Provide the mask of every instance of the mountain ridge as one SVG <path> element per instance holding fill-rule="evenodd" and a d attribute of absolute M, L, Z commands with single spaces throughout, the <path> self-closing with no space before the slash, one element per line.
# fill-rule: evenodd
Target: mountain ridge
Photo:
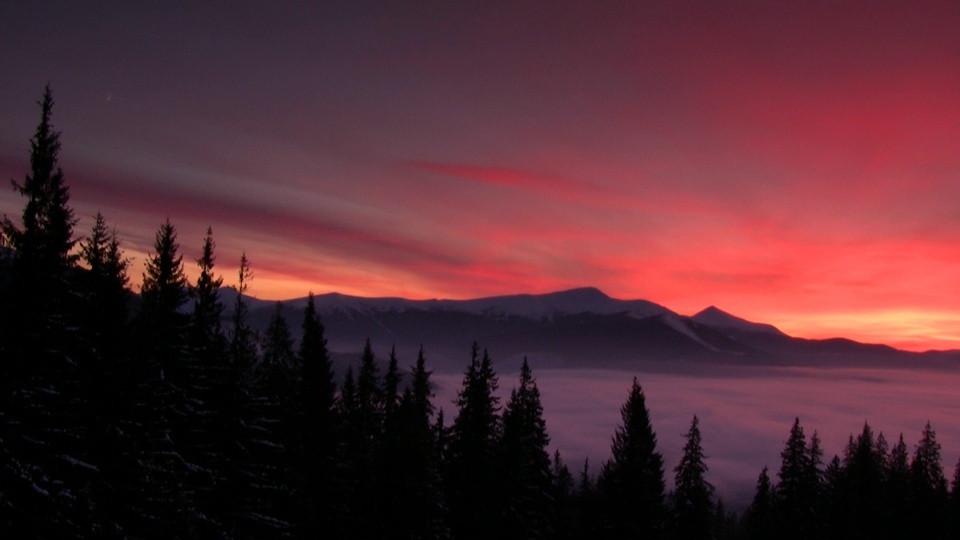
<path fill-rule="evenodd" d="M 718 364 L 824 366 L 908 366 L 917 361 L 949 367 L 960 366 L 960 351 L 909 352 L 884 345 L 859 343 L 845 338 L 807 339 L 786 335 L 773 325 L 749 321 L 712 306 L 689 317 L 647 300 L 618 300 L 591 286 L 540 294 L 505 295 L 463 300 L 441 299 L 412 300 L 399 297 L 370 298 L 333 293 L 315 295 L 315 301 L 326 331 L 331 352 L 350 356 L 360 350 L 367 339 L 384 352 L 393 347 L 404 356 L 413 356 L 422 344 L 440 369 L 461 369 L 470 344 L 475 341 L 498 356 L 516 363 L 526 355 L 534 365 L 553 367 L 608 367 L 638 369 L 680 369 Z M 249 298 L 253 328 L 264 329 L 278 302 Z M 302 319 L 306 297 L 280 301 L 281 311 L 296 335 Z M 229 316 L 237 292 L 224 288 L 223 295 Z"/>

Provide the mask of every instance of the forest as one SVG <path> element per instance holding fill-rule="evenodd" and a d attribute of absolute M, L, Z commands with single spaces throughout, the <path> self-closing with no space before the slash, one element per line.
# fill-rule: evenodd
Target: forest
<path fill-rule="evenodd" d="M 843 455 L 825 459 L 817 432 L 807 437 L 799 419 L 786 429 L 778 470 L 759 469 L 753 501 L 743 513 L 729 512 L 711 484 L 697 416 L 692 417 L 680 463 L 666 471 L 639 378 L 625 378 L 621 422 L 611 438 L 610 459 L 601 464 L 566 464 L 558 451 L 552 453 L 536 378 L 526 361 L 503 404 L 496 395 L 500 384 L 490 354 L 477 343 L 464 345 L 465 370 L 451 419 L 434 403 L 425 343 L 416 359 L 376 358 L 369 339 L 347 372 L 335 375 L 322 321 L 310 293 L 299 327 L 291 328 L 278 309 L 265 333 L 251 330 L 245 296 L 253 275 L 246 254 L 239 261 L 236 305 L 224 306 L 212 228 L 203 241 L 196 282 L 189 283 L 174 224 L 161 223 L 137 293 L 133 292 L 121 240 L 99 213 L 91 230 L 80 236 L 59 158 L 60 138 L 52 123 L 53 98 L 48 86 L 40 102 L 41 120 L 30 142 L 30 172 L 13 186 L 25 202 L 19 222 L 4 216 L 0 232 L 0 529 L 17 537 L 198 538 L 658 538 L 662 539 L 957 538 L 960 533 L 960 466 L 947 482 L 935 431 L 928 423 L 912 449 L 901 435 L 892 445 L 867 424 L 847 442 Z"/>

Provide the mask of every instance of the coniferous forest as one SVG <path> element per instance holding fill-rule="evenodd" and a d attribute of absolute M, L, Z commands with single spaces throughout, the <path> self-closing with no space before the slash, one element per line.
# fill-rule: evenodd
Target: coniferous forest
<path fill-rule="evenodd" d="M 960 468 L 948 482 L 934 428 L 927 424 L 915 445 L 901 436 L 892 442 L 866 425 L 849 439 L 842 456 L 824 457 L 816 431 L 808 437 L 799 420 L 784 428 L 786 438 L 777 469 L 760 468 L 752 504 L 741 514 L 729 513 L 707 478 L 709 466 L 697 416 L 692 418 L 679 465 L 666 471 L 639 379 L 626 380 L 620 424 L 611 438 L 610 458 L 604 464 L 566 463 L 559 452 L 548 453 L 550 441 L 535 375 L 525 360 L 517 381 L 500 381 L 489 353 L 476 343 L 464 345 L 465 370 L 454 410 L 444 411 L 434 403 L 426 348 L 415 358 L 376 358 L 369 340 L 354 363 L 335 377 L 321 319 L 310 294 L 299 325 L 290 327 L 278 310 L 264 333 L 251 329 L 245 297 L 253 273 L 245 255 L 228 273 L 238 276 L 236 305 L 224 306 L 218 293 L 224 279 L 211 228 L 204 237 L 196 282 L 188 282 L 175 225 L 168 220 L 160 225 L 136 295 L 121 242 L 105 217 L 98 214 L 90 231 L 77 231 L 67 182 L 58 160 L 59 134 L 52 125 L 53 101 L 49 86 L 42 97 L 40 122 L 30 142 L 30 172 L 14 186 L 24 202 L 22 217 L 3 219 L 0 272 L 0 527 L 4 537 L 191 538 L 659 538 L 663 539 L 956 538 L 960 535 Z M 495 394 L 500 385 L 511 388 L 503 403 Z"/>

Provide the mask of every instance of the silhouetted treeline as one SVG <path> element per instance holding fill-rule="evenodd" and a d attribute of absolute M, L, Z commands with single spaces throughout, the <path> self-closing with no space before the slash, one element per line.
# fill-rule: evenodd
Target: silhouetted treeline
<path fill-rule="evenodd" d="M 4 218 L 0 255 L 0 530 L 18 537 L 263 538 L 659 538 L 663 539 L 802 538 L 955 538 L 960 532 L 960 471 L 948 486 L 935 433 L 928 423 L 912 453 L 901 435 L 892 448 L 866 424 L 841 455 L 825 464 L 816 432 L 808 441 L 798 419 L 789 432 L 778 473 L 761 470 L 755 497 L 742 519 L 726 511 L 706 478 L 708 469 L 697 417 L 693 417 L 670 490 L 641 386 L 635 377 L 621 409 L 621 422 L 612 437 L 611 458 L 593 475 L 586 460 L 573 474 L 557 451 L 551 456 L 537 381 L 525 359 L 505 404 L 496 396 L 500 382 L 488 352 L 473 344 L 452 415 L 435 407 L 424 349 L 407 369 L 392 351 L 384 363 L 377 360 L 369 340 L 337 386 L 321 320 L 310 294 L 299 327 L 291 329 L 278 309 L 262 336 L 249 327 L 245 296 L 252 274 L 245 254 L 240 260 L 238 293 L 231 317 L 225 322 L 212 229 L 204 237 L 197 280 L 188 283 L 175 227 L 169 220 L 159 226 L 134 310 L 121 242 L 98 213 L 89 235 L 78 241 L 68 190 L 58 163 L 59 136 L 50 123 L 53 101 L 48 87 L 41 102 L 41 121 L 31 142 L 31 172 L 15 187 L 26 201 L 20 223 Z"/>

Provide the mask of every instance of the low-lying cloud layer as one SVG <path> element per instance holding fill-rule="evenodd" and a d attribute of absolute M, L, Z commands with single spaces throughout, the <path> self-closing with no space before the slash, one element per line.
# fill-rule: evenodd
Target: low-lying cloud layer
<path fill-rule="evenodd" d="M 927 420 L 936 431 L 945 473 L 950 479 L 960 454 L 960 428 L 956 421 L 956 411 L 960 409 L 960 373 L 899 369 L 884 370 L 781 368 L 728 368 L 719 375 L 695 376 L 644 373 L 636 374 L 644 390 L 659 448 L 664 456 L 667 481 L 669 489 L 693 414 L 698 415 L 709 469 L 707 477 L 730 507 L 741 509 L 750 503 L 761 468 L 768 465 L 773 480 L 780 465 L 780 454 L 795 417 L 799 417 L 808 439 L 816 430 L 821 438 L 825 461 L 842 454 L 850 434 L 858 434 L 867 421 L 876 433 L 883 433 L 891 447 L 902 433 L 911 453 Z M 620 422 L 620 407 L 627 397 L 633 373 L 610 370 L 541 370 L 534 373 L 541 392 L 552 449 L 558 449 L 571 471 L 579 471 L 587 457 L 593 474 L 597 474 L 603 462 L 609 459 L 611 438 Z M 433 378 L 438 386 L 435 404 L 452 418 L 456 407 L 451 403 L 462 380 L 457 375 L 435 374 Z M 508 396 L 510 388 L 516 384 L 514 374 L 500 374 L 500 396 Z"/>

